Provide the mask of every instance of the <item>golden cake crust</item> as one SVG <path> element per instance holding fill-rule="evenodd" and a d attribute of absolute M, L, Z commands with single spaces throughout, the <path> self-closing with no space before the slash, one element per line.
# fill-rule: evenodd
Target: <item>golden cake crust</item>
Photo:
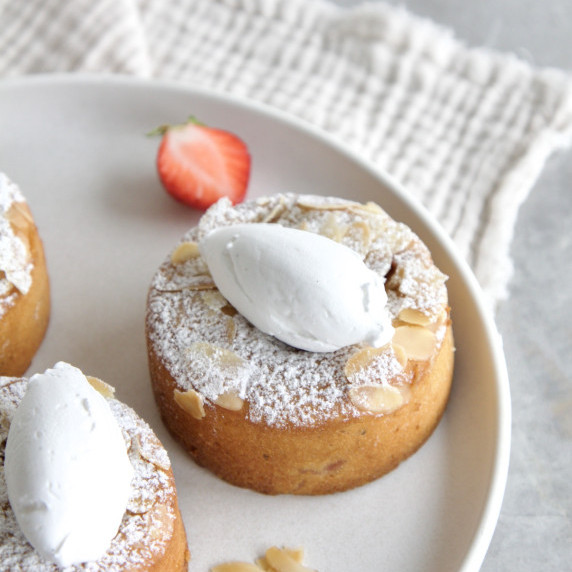
<path fill-rule="evenodd" d="M 167 427 L 197 462 L 231 484 L 269 494 L 283 493 L 316 495 L 344 491 L 371 481 L 389 472 L 418 449 L 432 433 L 443 414 L 449 393 L 453 366 L 452 331 L 449 326 L 445 340 L 431 367 L 420 366 L 409 403 L 390 415 L 365 415 L 349 419 L 333 418 L 318 426 L 304 427 L 293 425 L 279 428 L 249 421 L 248 408 L 238 411 L 231 411 L 215 404 L 206 408 L 206 415 L 199 420 L 179 406 L 172 397 L 178 385 L 150 348 L 150 365 L 156 399 Z"/>
<path fill-rule="evenodd" d="M 408 228 L 392 220 L 377 206 L 317 197 L 280 195 L 233 207 L 223 202 L 205 213 L 198 227 L 187 234 L 158 271 L 150 289 L 147 313 L 147 342 L 152 385 L 164 423 L 196 461 L 230 483 L 265 493 L 322 494 L 346 490 L 370 481 L 390 471 L 422 445 L 440 421 L 449 395 L 453 368 L 453 339 L 444 277 L 434 265 L 426 248 Z M 326 354 L 298 351 L 258 331 L 233 309 L 217 291 L 195 247 L 200 238 L 214 228 L 241 222 L 273 222 L 324 234 L 358 251 L 368 266 L 385 277 L 391 315 L 396 332 L 393 343 L 376 350 L 360 344 Z"/>
<path fill-rule="evenodd" d="M 13 201 L 2 215 L 9 226 L 1 227 L 22 245 L 27 254 L 26 266 L 29 273 L 29 284 L 24 291 L 20 291 L 16 285 L 10 283 L 6 276 L 4 269 L 0 268 L 0 281 L 3 287 L 0 293 L 0 375 L 11 376 L 19 376 L 24 374 L 29 366 L 43 339 L 48 326 L 50 311 L 50 289 L 45 257 L 41 239 L 27 204 L 22 201 Z"/>
<path fill-rule="evenodd" d="M 102 571 L 107 570 L 171 572 L 186 572 L 190 557 L 183 523 L 179 510 L 174 479 L 167 453 L 148 425 L 130 408 L 109 396 L 111 388 L 96 380 L 100 389 L 106 398 L 128 444 L 129 455 L 135 471 L 132 487 L 132 493 L 121 526 L 108 551 L 100 560 L 66 568 L 70 570 Z M 3 564 L 13 571 L 26 571 L 51 572 L 59 569 L 56 565 L 41 558 L 26 540 L 19 528 L 8 500 L 4 475 L 4 450 L 13 413 L 26 391 L 27 379 L 0 377 L 0 557 Z"/>

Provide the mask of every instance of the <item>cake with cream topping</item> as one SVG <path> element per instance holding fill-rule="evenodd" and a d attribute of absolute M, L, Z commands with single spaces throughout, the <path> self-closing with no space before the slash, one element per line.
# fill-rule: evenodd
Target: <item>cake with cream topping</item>
<path fill-rule="evenodd" d="M 50 304 L 49 283 L 42 243 L 28 206 L 19 188 L 4 174 L 0 172 L 0 375 L 18 376 L 24 374 L 43 339 L 49 322 Z"/>
<path fill-rule="evenodd" d="M 453 338 L 444 276 L 436 267 L 426 246 L 408 227 L 391 219 L 379 206 L 332 198 L 283 194 L 250 201 L 234 206 L 224 198 L 208 210 L 197 226 L 185 234 L 153 278 L 148 298 L 146 325 L 150 371 L 155 396 L 165 424 L 196 461 L 230 483 L 269 494 L 322 494 L 351 489 L 384 475 L 422 446 L 441 419 L 449 394 L 453 368 Z"/>
<path fill-rule="evenodd" d="M 184 528 L 178 506 L 175 485 L 168 455 L 149 426 L 130 408 L 113 398 L 113 388 L 102 381 L 84 376 L 77 368 L 61 362 L 51 369 L 29 378 L 0 377 L 0 560 L 5 569 L 17 571 L 93 570 L 183 571 L 187 569 L 189 556 Z"/>

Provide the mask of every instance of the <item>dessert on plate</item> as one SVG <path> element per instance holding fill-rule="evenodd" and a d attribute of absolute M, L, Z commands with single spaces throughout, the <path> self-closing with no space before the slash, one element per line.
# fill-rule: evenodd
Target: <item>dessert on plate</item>
<path fill-rule="evenodd" d="M 113 397 L 113 388 L 100 380 L 85 376 L 79 369 L 60 361 L 53 368 L 29 378 L 0 377 L 0 560 L 4 569 L 15 571 L 89 570 L 154 571 L 186 571 L 189 557 L 185 532 L 178 506 L 176 489 L 168 455 L 151 429 L 134 411 Z"/>
<path fill-rule="evenodd" d="M 0 172 L 0 375 L 13 376 L 23 375 L 29 366 L 44 337 L 48 325 L 50 310 L 50 300 L 49 283 L 42 243 L 28 206 L 19 188 L 4 174 Z"/>
<path fill-rule="evenodd" d="M 182 238 L 154 275 L 147 301 L 146 332 L 151 379 L 156 400 L 165 424 L 196 462 L 232 484 L 270 494 L 323 494 L 351 489 L 384 475 L 417 450 L 433 432 L 445 409 L 452 381 L 454 348 L 445 276 L 435 265 L 426 246 L 407 226 L 392 219 L 378 206 L 329 197 L 283 194 L 248 201 L 235 206 L 222 198 Z"/>

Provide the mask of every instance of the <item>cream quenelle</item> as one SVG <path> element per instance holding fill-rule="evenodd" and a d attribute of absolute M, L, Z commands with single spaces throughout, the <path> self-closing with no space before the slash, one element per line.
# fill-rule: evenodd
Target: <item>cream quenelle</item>
<path fill-rule="evenodd" d="M 9 500 L 21 530 L 39 554 L 62 567 L 98 559 L 106 552 L 121 523 L 131 492 L 133 470 L 122 433 L 106 401 L 90 384 L 80 370 L 64 362 L 59 362 L 53 368 L 31 377 L 27 391 L 14 415 L 7 439 L 5 459 L 5 476 Z"/>
<path fill-rule="evenodd" d="M 349 248 L 321 235 L 276 224 L 252 223 L 219 228 L 206 235 L 199 243 L 199 249 L 220 292 L 243 316 L 259 329 L 296 348 L 316 352 L 330 352 L 356 343 L 365 342 L 377 348 L 391 341 L 393 330 L 386 306 L 387 300 L 383 278 L 367 267 L 359 255 Z"/>

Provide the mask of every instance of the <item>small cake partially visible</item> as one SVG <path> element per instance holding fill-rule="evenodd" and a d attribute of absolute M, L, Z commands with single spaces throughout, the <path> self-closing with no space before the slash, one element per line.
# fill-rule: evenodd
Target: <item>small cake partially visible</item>
<path fill-rule="evenodd" d="M 0 377 L 0 559 L 3 569 L 22 571 L 91 570 L 185 572 L 190 558 L 172 471 L 167 453 L 149 426 L 130 408 L 113 398 L 113 388 L 100 380 L 84 376 L 80 370 L 62 361 L 46 372 L 27 379 Z"/>
<path fill-rule="evenodd" d="M 378 206 L 329 197 L 282 194 L 234 205 L 223 199 L 207 211 L 196 227 L 184 235 L 154 276 L 148 296 L 146 326 L 150 373 L 155 396 L 165 424 L 196 461 L 232 484 L 270 494 L 323 494 L 342 491 L 370 482 L 395 468 L 427 441 L 444 412 L 452 382 L 454 347 L 445 276 L 435 265 L 428 249 L 406 225 L 395 221 Z"/>
<path fill-rule="evenodd" d="M 29 366 L 44 337 L 48 325 L 50 312 L 50 295 L 48 275 L 42 242 L 26 201 L 19 189 L 5 174 L 0 173 L 0 375 L 11 376 L 19 376 L 24 374 Z"/>

